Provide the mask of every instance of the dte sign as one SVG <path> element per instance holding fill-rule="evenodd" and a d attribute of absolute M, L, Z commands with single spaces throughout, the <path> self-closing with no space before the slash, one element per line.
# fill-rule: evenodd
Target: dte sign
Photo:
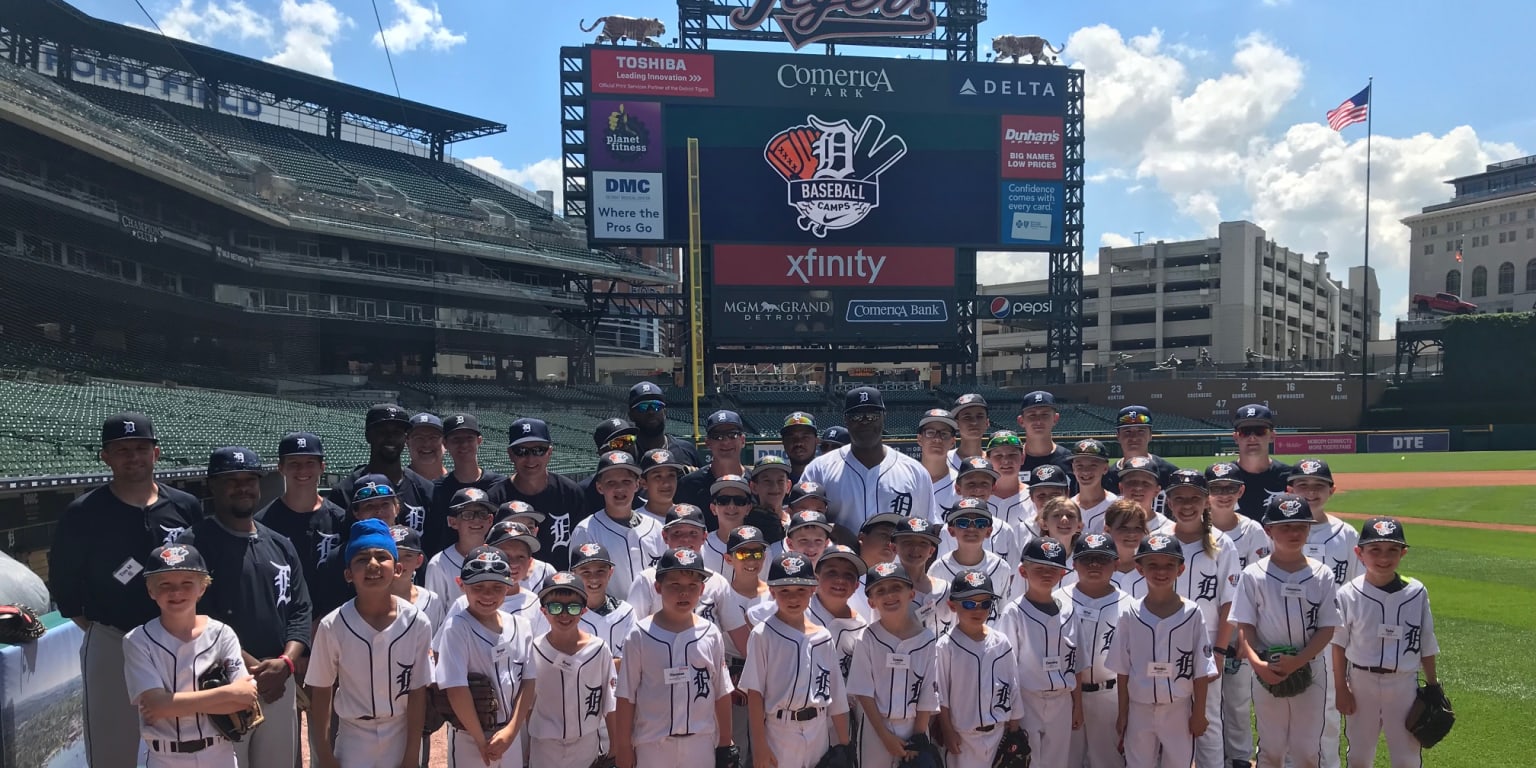
<path fill-rule="evenodd" d="M 1367 450 L 1372 453 L 1444 452 L 1449 450 L 1449 433 L 1444 431 L 1430 432 L 1375 434 L 1367 434 Z"/>
<path fill-rule="evenodd" d="M 649 194 L 651 190 L 651 184 L 648 179 L 640 178 L 607 178 L 605 182 L 605 191 L 611 193 L 628 193 Z"/>

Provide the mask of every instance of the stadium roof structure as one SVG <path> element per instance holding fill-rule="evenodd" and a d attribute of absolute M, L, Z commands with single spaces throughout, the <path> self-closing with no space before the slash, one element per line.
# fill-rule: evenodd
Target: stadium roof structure
<path fill-rule="evenodd" d="M 319 114 L 338 112 L 370 128 L 433 145 L 435 155 L 444 144 L 506 131 L 504 124 L 392 96 L 141 29 L 94 18 L 60 0 L 8 0 L 0 27 L 23 36 L 49 40 L 63 49 L 89 50 L 106 56 L 128 59 L 144 65 L 194 74 L 230 92 L 249 96 L 263 103 Z"/>

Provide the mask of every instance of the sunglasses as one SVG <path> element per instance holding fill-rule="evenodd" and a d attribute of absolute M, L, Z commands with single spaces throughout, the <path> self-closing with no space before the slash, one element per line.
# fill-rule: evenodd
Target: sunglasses
<path fill-rule="evenodd" d="M 606 448 L 614 450 L 624 450 L 634 445 L 637 438 L 633 435 L 622 435 L 611 439 L 605 444 Z"/>
<path fill-rule="evenodd" d="M 1118 425 L 1141 425 L 1150 423 L 1150 418 L 1146 414 L 1136 413 L 1131 413 L 1120 416 L 1117 421 Z"/>
<path fill-rule="evenodd" d="M 456 512 L 454 516 L 462 520 L 481 520 L 493 518 L 494 513 L 481 507 L 475 508 L 466 508 Z"/>
<path fill-rule="evenodd" d="M 509 574 L 510 570 L 508 563 L 504 560 L 498 559 L 484 560 L 477 559 L 467 561 L 463 566 L 474 573 L 483 573 L 488 572 L 494 574 L 502 575 Z"/>
<path fill-rule="evenodd" d="M 982 609 L 991 610 L 994 604 L 994 599 L 978 600 L 974 600 L 966 599 L 958 601 L 963 609 L 968 610 Z"/>
<path fill-rule="evenodd" d="M 738 561 L 755 560 L 761 560 L 765 558 L 766 551 L 762 549 L 742 549 L 731 553 L 734 558 Z"/>
<path fill-rule="evenodd" d="M 722 442 L 744 437 L 744 433 L 740 431 L 732 431 L 723 433 L 711 433 L 706 436 L 708 441 Z"/>
<path fill-rule="evenodd" d="M 388 486 L 365 486 L 354 491 L 354 500 L 358 501 L 379 498 L 385 498 L 394 497 L 394 492 L 392 488 Z"/>
<path fill-rule="evenodd" d="M 749 497 L 743 496 L 729 495 L 731 496 L 716 496 L 712 498 L 712 503 L 722 506 L 730 506 L 745 507 L 750 506 L 752 502 Z"/>
<path fill-rule="evenodd" d="M 883 418 L 884 414 L 882 411 L 865 411 L 848 414 L 845 419 L 850 423 L 873 423 Z"/>
<path fill-rule="evenodd" d="M 516 447 L 512 449 L 512 454 L 516 457 L 521 458 L 533 456 L 538 457 L 544 456 L 550 452 L 550 446 L 538 446 L 536 447 Z"/>
<path fill-rule="evenodd" d="M 992 527 L 992 520 L 980 517 L 961 517 L 950 520 L 950 525 L 960 529 L 988 529 Z"/>
<path fill-rule="evenodd" d="M 585 612 L 586 606 L 584 602 L 571 602 L 567 603 L 550 601 L 543 604 L 543 609 L 552 616 L 566 615 L 575 616 Z"/>
<path fill-rule="evenodd" d="M 665 403 L 660 401 L 644 401 L 630 406 L 633 411 L 644 413 L 651 413 L 663 411 L 667 407 Z"/>
<path fill-rule="evenodd" d="M 1244 427 L 1237 430 L 1239 435 L 1250 437 L 1264 436 L 1270 431 L 1268 427 Z"/>

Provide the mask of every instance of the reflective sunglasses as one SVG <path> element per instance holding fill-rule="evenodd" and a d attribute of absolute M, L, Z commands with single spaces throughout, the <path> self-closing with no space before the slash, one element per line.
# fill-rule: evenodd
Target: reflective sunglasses
<path fill-rule="evenodd" d="M 464 567 L 475 573 L 480 573 L 487 572 L 499 575 L 504 575 L 509 574 L 510 568 L 507 562 L 501 559 L 496 559 L 486 560 L 476 559 L 465 562 Z"/>
<path fill-rule="evenodd" d="M 744 437 L 744 433 L 740 431 L 732 431 L 723 433 L 711 433 L 707 435 L 707 440 L 711 441 L 720 442 L 732 440 L 739 438 Z"/>
<path fill-rule="evenodd" d="M 579 615 L 585 611 L 586 607 L 585 602 L 568 602 L 570 603 L 552 601 L 543 603 L 543 609 L 552 616 L 558 616 L 563 614 L 573 616 Z"/>
<path fill-rule="evenodd" d="M 750 498 L 745 496 L 730 495 L 730 496 L 721 495 L 712 497 L 712 503 L 722 506 L 730 506 L 745 507 L 749 506 L 753 503 Z"/>
<path fill-rule="evenodd" d="M 958 601 L 963 609 L 968 610 L 982 609 L 991 610 L 994 604 L 994 599 L 978 600 L 965 599 Z"/>
<path fill-rule="evenodd" d="M 882 419 L 884 415 L 884 411 L 863 411 L 847 414 L 846 419 L 849 423 L 872 423 Z"/>
<path fill-rule="evenodd" d="M 1151 423 L 1148 414 L 1138 413 L 1128 413 L 1118 417 L 1117 423 L 1122 426 L 1129 425 L 1142 425 Z"/>
<path fill-rule="evenodd" d="M 612 438 L 605 445 L 606 449 L 617 450 L 625 450 L 635 444 L 636 440 L 636 435 L 627 434 Z"/>
<path fill-rule="evenodd" d="M 1269 431 L 1268 427 L 1257 426 L 1259 427 L 1244 427 L 1237 430 L 1239 435 L 1250 437 L 1265 436 Z"/>
<path fill-rule="evenodd" d="M 495 516 L 493 512 L 479 505 L 471 507 L 467 507 L 455 512 L 454 516 L 462 520 L 478 520 L 489 519 Z"/>
<path fill-rule="evenodd" d="M 992 527 L 992 520 L 981 517 L 961 517 L 951 520 L 949 524 L 959 529 L 988 529 Z"/>
<path fill-rule="evenodd" d="M 665 410 L 667 406 L 664 402 L 658 401 L 644 401 L 632 405 L 631 409 L 637 412 L 646 413 L 653 413 Z"/>
<path fill-rule="evenodd" d="M 766 552 L 764 549 L 740 549 L 731 553 L 734 558 L 738 561 L 755 560 L 760 560 L 764 559 Z"/>
<path fill-rule="evenodd" d="M 535 447 L 516 447 L 512 449 L 513 456 L 521 458 L 532 456 L 541 457 L 549 453 L 551 446 L 537 446 Z"/>
<path fill-rule="evenodd" d="M 381 485 L 371 485 L 355 489 L 354 494 L 354 500 L 359 501 L 377 498 L 389 498 L 395 496 L 393 489 L 389 486 Z"/>

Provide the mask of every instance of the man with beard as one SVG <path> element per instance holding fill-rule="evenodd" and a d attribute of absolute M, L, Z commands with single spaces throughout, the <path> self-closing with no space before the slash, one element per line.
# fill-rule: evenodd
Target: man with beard
<path fill-rule="evenodd" d="M 800 479 L 805 468 L 817 455 L 819 434 L 812 415 L 805 412 L 797 411 L 786 416 L 780 430 L 781 440 L 785 455 L 790 464 L 789 477 L 792 484 Z"/>
<path fill-rule="evenodd" d="M 636 384 L 630 389 L 628 399 L 628 418 L 637 428 L 636 455 L 641 456 L 648 450 L 667 449 L 685 465 L 696 467 L 701 464 L 696 447 L 691 441 L 667 435 L 666 401 L 660 387 L 648 381 L 643 381 Z"/>
<path fill-rule="evenodd" d="M 404 410 L 393 404 L 377 404 L 368 410 L 365 420 L 365 437 L 370 449 L 369 461 L 340 480 L 331 490 L 327 498 L 340 507 L 350 508 L 353 490 L 358 479 L 368 474 L 379 474 L 388 478 L 401 504 L 400 518 L 392 522 L 410 527 L 419 534 L 424 533 L 426 511 L 432 502 L 433 482 L 401 464 L 409 421 Z"/>
<path fill-rule="evenodd" d="M 239 640 L 247 669 L 255 680 L 263 705 L 264 723 L 235 747 L 241 766 L 292 766 L 298 753 L 298 728 L 294 676 L 309 649 L 312 609 L 302 564 L 291 541 L 255 520 L 263 470 L 260 457 L 248 448 L 227 447 L 214 450 L 207 465 L 211 516 L 196 523 L 178 542 L 196 547 L 206 561 L 212 581 L 199 603 L 198 612 L 223 622 L 233 630 Z"/>
<path fill-rule="evenodd" d="M 86 764 L 108 768 L 133 767 L 140 738 L 138 711 L 130 702 L 124 673 L 123 637 L 127 632 L 158 616 L 159 609 L 148 593 L 142 573 L 153 549 L 171 543 L 203 516 L 200 503 L 193 496 L 157 482 L 153 470 L 160 453 L 152 421 L 142 413 L 127 412 L 111 416 L 102 423 L 100 459 L 111 469 L 111 481 L 71 501 L 59 521 L 48 557 L 50 588 L 59 612 L 85 630 L 81 653 Z"/>
<path fill-rule="evenodd" d="M 411 416 L 406 438 L 408 453 L 408 467 L 432 483 L 448 474 L 444 464 L 445 451 L 443 422 L 434 414 L 423 412 Z"/>
<path fill-rule="evenodd" d="M 425 558 L 429 558 L 456 542 L 456 535 L 448 526 L 449 508 L 454 495 L 459 489 L 471 487 L 487 491 L 505 478 L 502 474 L 481 468 L 478 452 L 483 440 L 478 421 L 474 414 L 458 413 L 447 417 L 444 422 L 444 443 L 453 461 L 453 470 L 434 484 L 433 502 L 427 516 L 421 537 Z"/>
<path fill-rule="evenodd" d="M 489 497 L 498 506 L 513 501 L 524 501 L 546 517 L 536 531 L 540 544 L 539 557 L 559 571 L 569 570 L 569 537 L 575 526 L 599 508 L 585 503 L 581 487 L 571 480 L 547 469 L 555 451 L 547 423 L 534 417 L 515 420 L 509 427 L 507 453 L 515 472 L 509 477 L 504 477 L 487 491 Z"/>
<path fill-rule="evenodd" d="M 846 393 L 844 414 L 850 437 L 848 446 L 820 456 L 806 468 L 801 480 L 819 483 L 825 490 L 829 501 L 828 516 L 839 529 L 837 535 L 850 540 L 869 518 L 884 513 L 932 519 L 933 489 L 928 470 L 916 460 L 899 451 L 886 447 L 883 442 L 885 407 L 881 391 L 871 387 L 857 387 Z"/>

